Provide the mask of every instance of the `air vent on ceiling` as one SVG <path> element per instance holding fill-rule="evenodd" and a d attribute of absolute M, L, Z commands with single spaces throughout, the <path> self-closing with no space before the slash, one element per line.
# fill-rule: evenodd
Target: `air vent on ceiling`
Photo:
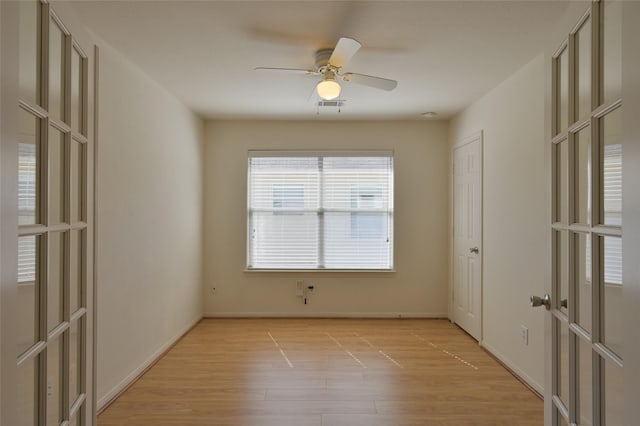
<path fill-rule="evenodd" d="M 318 107 L 342 107 L 347 102 L 344 100 L 322 100 L 318 101 Z"/>

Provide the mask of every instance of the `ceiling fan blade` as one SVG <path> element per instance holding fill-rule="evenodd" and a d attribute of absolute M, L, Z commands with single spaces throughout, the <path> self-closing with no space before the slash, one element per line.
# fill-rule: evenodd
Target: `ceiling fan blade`
<path fill-rule="evenodd" d="M 290 68 L 268 67 L 255 67 L 254 70 L 259 71 L 272 71 L 281 72 L 279 71 L 288 72 L 292 72 L 305 74 L 310 75 L 318 75 L 317 71 L 304 69 Z"/>
<path fill-rule="evenodd" d="M 333 65 L 334 67 L 339 68 L 343 67 L 353 56 L 360 48 L 361 44 L 357 41 L 352 38 L 340 38 L 334 49 L 332 54 L 329 59 L 329 64 Z"/>
<path fill-rule="evenodd" d="M 342 75 L 343 80 L 349 82 L 368 86 L 388 91 L 394 90 L 397 86 L 397 81 L 389 79 L 367 75 L 355 73 L 346 73 Z"/>

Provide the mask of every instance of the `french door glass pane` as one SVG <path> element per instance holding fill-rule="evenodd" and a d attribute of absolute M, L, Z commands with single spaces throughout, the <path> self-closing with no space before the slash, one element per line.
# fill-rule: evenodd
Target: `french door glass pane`
<path fill-rule="evenodd" d="M 609 103 L 621 97 L 621 84 L 622 51 L 621 47 L 622 25 L 622 8 L 621 1 L 605 0 L 604 5 L 603 34 L 604 69 L 603 72 L 603 79 L 604 97 L 605 103 Z"/>
<path fill-rule="evenodd" d="M 569 389 L 569 331 L 568 326 L 565 322 L 555 319 L 558 325 L 559 337 L 559 350 L 558 357 L 559 355 L 558 374 L 558 395 L 566 407 L 569 407 L 569 396 L 570 398 Z"/>
<path fill-rule="evenodd" d="M 578 233 L 575 236 L 577 262 L 576 263 L 576 301 L 577 311 L 576 320 L 579 325 L 587 331 L 591 333 L 592 303 L 592 282 L 591 247 L 590 234 Z"/>
<path fill-rule="evenodd" d="M 39 105 L 39 90 L 38 71 L 39 61 L 38 57 L 39 23 L 39 14 L 40 2 L 35 0 L 26 0 L 18 2 L 19 8 L 19 98 L 32 105 Z"/>
<path fill-rule="evenodd" d="M 557 91 L 557 109 L 558 115 L 557 119 L 558 123 L 558 133 L 561 133 L 567 130 L 568 124 L 568 118 L 569 84 L 569 71 L 568 67 L 569 63 L 568 58 L 568 49 L 565 48 L 557 58 L 557 64 L 559 76 L 557 83 L 558 84 Z"/>
<path fill-rule="evenodd" d="M 49 63 L 49 116 L 60 121 L 64 121 L 64 80 L 65 36 L 53 18 L 50 18 Z"/>
<path fill-rule="evenodd" d="M 591 175 L 590 152 L 591 147 L 590 140 L 591 127 L 586 127 L 577 133 L 574 140 L 575 150 L 574 164 L 575 166 L 575 222 L 583 224 L 590 224 L 591 186 Z"/>
<path fill-rule="evenodd" d="M 622 226 L 622 220 L 622 149 L 621 126 L 621 108 L 618 108 L 602 118 L 600 122 L 603 141 L 603 146 L 601 164 L 601 176 L 603 184 L 603 195 L 604 225 Z"/>
<path fill-rule="evenodd" d="M 48 268 L 47 293 L 47 308 L 48 316 L 47 325 L 47 330 L 51 331 L 63 321 L 63 291 L 65 240 L 63 232 L 49 232 Z"/>
<path fill-rule="evenodd" d="M 82 133 L 82 100 L 83 96 L 82 89 L 82 81 L 83 59 L 75 48 L 72 48 L 71 53 L 71 126 L 73 130 L 79 133 Z"/>
<path fill-rule="evenodd" d="M 70 327 L 69 352 L 69 400 L 72 405 L 80 393 L 81 361 L 82 340 L 81 329 L 81 323 L 82 319 L 73 321 Z"/>
<path fill-rule="evenodd" d="M 588 118 L 591 112 L 591 19 L 588 18 L 577 33 L 575 37 L 577 57 L 576 60 L 576 85 L 577 95 L 576 100 L 577 116 L 578 120 L 582 120 Z"/>
<path fill-rule="evenodd" d="M 34 236 L 19 237 L 18 244 L 19 257 L 18 274 L 19 280 L 17 288 L 18 316 L 16 327 L 18 331 L 18 352 L 22 353 L 38 341 L 38 337 L 37 329 L 39 308 L 38 310 L 39 283 L 37 269 L 38 250 L 40 237 Z"/>
<path fill-rule="evenodd" d="M 37 383 L 38 377 L 38 355 L 32 359 L 26 361 L 17 368 L 16 401 L 17 425 L 31 426 L 36 424 L 37 419 L 36 415 L 38 403 Z"/>
<path fill-rule="evenodd" d="M 38 212 L 39 170 L 40 166 L 39 161 L 39 145 L 38 147 L 40 119 L 19 107 L 18 159 L 18 221 L 19 225 L 30 225 L 38 222 Z"/>
<path fill-rule="evenodd" d="M 579 404 L 577 412 L 578 418 L 578 424 L 581 426 L 589 426 L 593 424 L 593 404 L 592 400 L 593 396 L 592 389 L 592 354 L 591 343 L 579 338 L 578 353 L 578 402 Z"/>
<path fill-rule="evenodd" d="M 555 165 L 556 181 L 556 221 L 564 224 L 568 224 L 568 185 L 569 181 L 568 162 L 568 143 L 566 139 L 565 140 L 555 145 L 555 157 L 556 161 Z"/>
<path fill-rule="evenodd" d="M 84 169 L 84 144 L 72 139 L 71 144 L 71 162 L 70 166 L 71 178 L 71 183 L 72 187 L 70 196 L 71 208 L 71 223 L 76 223 L 82 221 L 83 193 Z"/>
<path fill-rule="evenodd" d="M 63 378 L 62 374 L 63 350 L 60 338 L 48 343 L 47 354 L 47 426 L 59 426 L 62 420 L 62 382 Z"/>
<path fill-rule="evenodd" d="M 623 369 L 612 363 L 603 360 L 605 365 L 604 370 L 605 375 L 604 380 L 605 421 L 605 426 L 623 426 L 624 422 L 623 418 L 624 414 L 624 382 Z"/>
<path fill-rule="evenodd" d="M 556 276 L 559 299 L 556 299 L 556 308 L 560 309 L 563 313 L 568 314 L 567 304 L 569 293 L 569 247 L 568 232 L 564 230 L 560 231 L 553 231 L 556 238 L 555 245 L 557 251 L 555 254 L 555 258 L 557 262 L 556 269 Z"/>
<path fill-rule="evenodd" d="M 604 244 L 604 319 L 603 342 L 612 350 L 619 355 L 621 355 L 622 339 L 622 332 L 624 325 L 622 314 L 623 308 L 622 263 L 622 242 L 620 238 L 616 237 L 603 237 Z"/>
<path fill-rule="evenodd" d="M 82 285 L 83 281 L 82 270 L 82 262 L 84 250 L 84 246 L 83 231 L 75 230 L 71 231 L 70 242 L 70 266 L 69 277 L 70 291 L 69 295 L 70 299 L 70 311 L 72 314 L 82 307 Z"/>
<path fill-rule="evenodd" d="M 64 134 L 50 125 L 49 132 L 49 224 L 54 225 L 59 224 L 65 221 L 64 209 L 65 192 L 65 148 Z"/>

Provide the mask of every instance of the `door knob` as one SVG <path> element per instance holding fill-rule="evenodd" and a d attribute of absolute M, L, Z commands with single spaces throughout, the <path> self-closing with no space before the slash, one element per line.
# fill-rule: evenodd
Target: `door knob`
<path fill-rule="evenodd" d="M 477 253 L 479 253 L 479 249 L 478 247 L 474 247 L 469 249 L 471 253 L 479 254 Z"/>
<path fill-rule="evenodd" d="M 533 296 L 530 297 L 530 302 L 532 307 L 546 306 L 544 307 L 548 310 L 549 310 L 551 306 L 551 299 L 549 295 L 550 294 L 545 294 L 543 297 Z"/>

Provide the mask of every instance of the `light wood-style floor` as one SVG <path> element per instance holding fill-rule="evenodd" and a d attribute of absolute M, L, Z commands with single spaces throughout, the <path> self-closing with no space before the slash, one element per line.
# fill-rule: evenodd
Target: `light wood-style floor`
<path fill-rule="evenodd" d="M 474 340 L 446 320 L 276 319 L 205 319 L 183 338 L 152 368 L 99 416 L 98 426 L 134 425 L 323 426 L 406 426 L 410 425 L 449 426 L 483 425 L 538 426 L 543 425 L 543 402 L 482 350 Z"/>

